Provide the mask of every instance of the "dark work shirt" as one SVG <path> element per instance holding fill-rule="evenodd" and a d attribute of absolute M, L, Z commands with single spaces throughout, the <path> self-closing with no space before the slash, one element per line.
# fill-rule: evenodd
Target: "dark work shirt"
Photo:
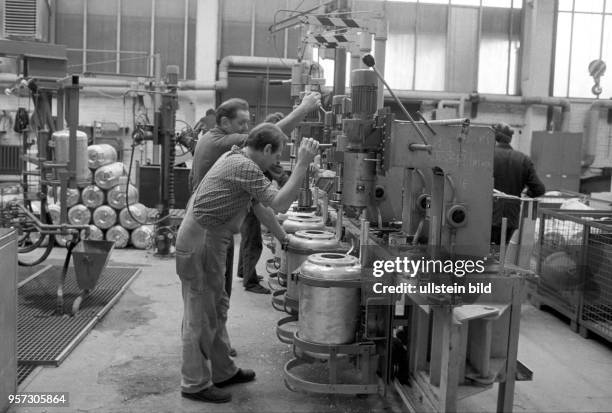
<path fill-rule="evenodd" d="M 201 136 L 197 143 L 194 151 L 192 168 L 190 174 L 189 180 L 191 193 L 193 193 L 202 179 L 220 157 L 226 152 L 230 151 L 234 145 L 242 147 L 244 144 L 249 134 L 228 134 L 219 128 L 215 127 Z"/>
<path fill-rule="evenodd" d="M 545 191 L 545 187 L 536 174 L 535 168 L 530 158 L 526 155 L 518 151 L 512 149 L 511 144 L 501 143 L 497 143 L 494 152 L 494 188 L 509 195 L 520 196 L 524 189 L 527 188 L 526 196 L 531 197 L 537 197 L 543 195 Z M 508 228 L 513 229 L 518 228 L 519 215 L 520 211 L 520 201 L 495 198 L 493 209 L 493 215 L 492 226 L 501 226 L 502 217 L 508 218 Z"/>

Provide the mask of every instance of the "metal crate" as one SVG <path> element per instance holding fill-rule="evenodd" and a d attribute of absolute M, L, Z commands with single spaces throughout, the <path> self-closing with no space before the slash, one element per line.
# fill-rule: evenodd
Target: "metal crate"
<path fill-rule="evenodd" d="M 581 334 L 586 336 L 589 330 L 605 338 L 612 342 L 612 233 L 604 232 L 589 235 L 587 247 L 588 251 L 588 259 L 590 272 L 589 277 L 585 280 L 579 324 Z"/>
<path fill-rule="evenodd" d="M 569 318 L 571 327 L 574 331 L 578 331 L 582 318 L 584 300 L 592 296 L 592 291 L 597 289 L 598 282 L 595 274 L 602 273 L 602 268 L 608 269 L 612 273 L 612 225 L 612 211 L 563 210 L 541 209 L 539 215 L 535 255 L 536 259 L 536 272 L 539 276 L 536 288 L 532 290 L 532 300 L 537 306 L 547 305 Z"/>

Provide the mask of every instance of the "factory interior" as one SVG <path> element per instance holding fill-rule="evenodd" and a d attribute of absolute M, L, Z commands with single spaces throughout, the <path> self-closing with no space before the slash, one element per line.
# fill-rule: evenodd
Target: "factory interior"
<path fill-rule="evenodd" d="M 0 412 L 612 412 L 612 72 L 612 0 L 0 0 L 0 145 Z"/>

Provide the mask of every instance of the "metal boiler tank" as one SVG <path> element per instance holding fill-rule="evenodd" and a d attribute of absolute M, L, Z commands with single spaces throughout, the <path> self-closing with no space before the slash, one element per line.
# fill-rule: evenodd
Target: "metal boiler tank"
<path fill-rule="evenodd" d="M 77 131 L 76 136 L 76 166 L 75 164 L 76 180 L 77 184 L 85 186 L 91 183 L 91 174 L 88 163 L 88 139 L 86 134 L 81 131 Z M 69 130 L 61 130 L 53 133 L 52 138 L 55 143 L 55 161 L 59 163 L 68 163 L 70 158 Z"/>
<path fill-rule="evenodd" d="M 309 256 L 300 269 L 298 334 L 301 339 L 320 344 L 346 344 L 354 342 L 360 310 L 360 290 L 361 268 L 359 261 L 356 257 L 335 253 L 320 253 Z"/>
<path fill-rule="evenodd" d="M 302 230 L 296 232 L 292 238 L 287 248 L 286 256 L 287 268 L 287 289 L 285 297 L 286 306 L 296 313 L 299 309 L 298 305 L 299 297 L 298 283 L 300 266 L 307 260 L 310 255 L 322 252 L 333 252 L 338 250 L 339 242 L 336 238 L 334 232 L 319 230 Z"/>
<path fill-rule="evenodd" d="M 320 217 L 304 214 L 299 214 L 301 215 L 290 216 L 283 222 L 282 226 L 287 234 L 294 234 L 299 231 L 304 230 L 324 230 L 324 223 L 322 218 Z M 286 281 L 288 273 L 287 266 L 287 256 L 286 252 L 282 250 L 277 243 L 277 248 L 280 252 L 280 259 L 279 280 Z"/>

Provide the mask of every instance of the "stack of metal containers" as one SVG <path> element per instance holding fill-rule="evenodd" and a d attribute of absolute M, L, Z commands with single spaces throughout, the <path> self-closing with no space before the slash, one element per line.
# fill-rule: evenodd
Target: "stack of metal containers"
<path fill-rule="evenodd" d="M 72 224 L 90 226 L 89 239 L 100 240 L 104 239 L 115 242 L 115 248 L 125 248 L 130 244 L 136 248 L 143 249 L 149 248 L 152 244 L 154 229 L 152 225 L 142 225 L 148 220 L 147 207 L 138 202 L 138 189 L 128 182 L 125 168 L 122 162 L 117 162 L 117 152 L 111 145 L 101 144 L 87 146 L 88 167 L 93 172 L 91 183 L 80 189 L 68 189 L 67 203 L 68 211 L 68 221 Z M 60 209 L 59 204 L 50 202 L 49 211 L 53 222 L 60 222 Z M 60 245 L 65 245 L 67 239 L 60 237 L 55 238 Z M 59 199 L 59 187 L 56 193 L 50 194 L 54 201 Z"/>

